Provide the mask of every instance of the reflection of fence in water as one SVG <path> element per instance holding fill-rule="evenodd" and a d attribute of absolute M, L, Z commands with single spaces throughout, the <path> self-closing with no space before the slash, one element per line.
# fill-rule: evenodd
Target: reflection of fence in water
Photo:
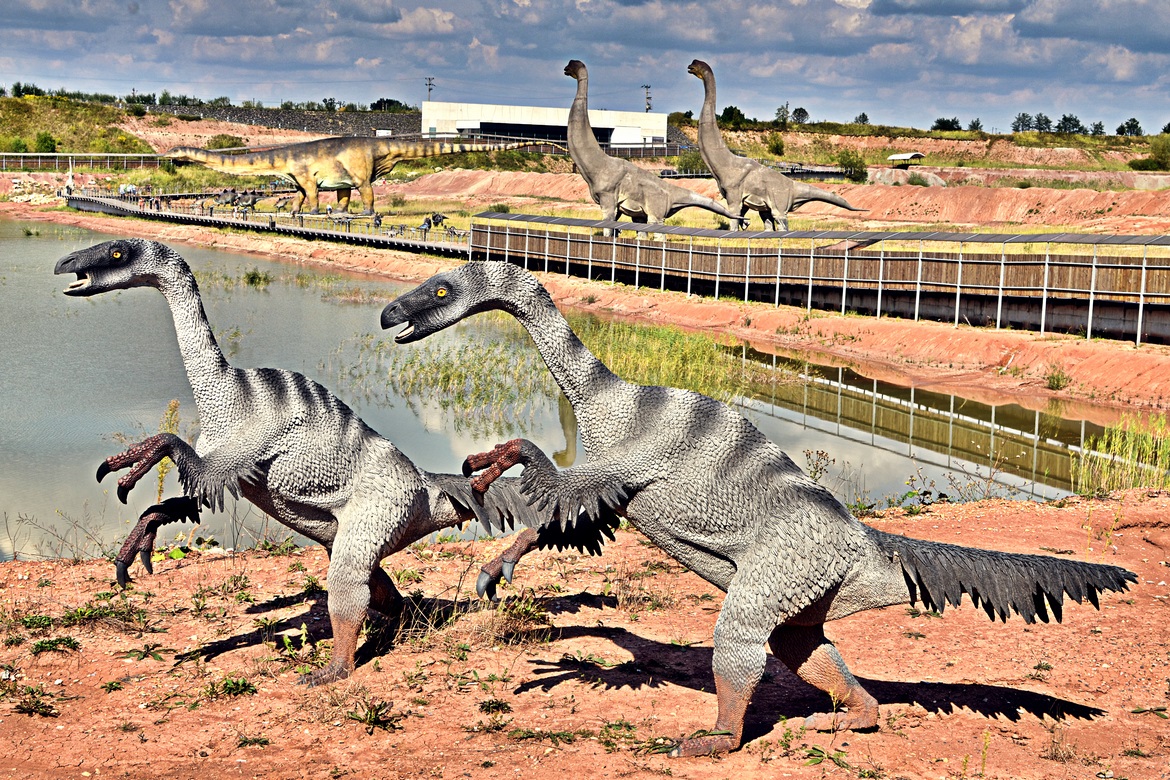
<path fill-rule="evenodd" d="M 883 315 L 1049 330 L 1082 331 L 1088 337 L 1105 334 L 1125 338 L 1170 340 L 1170 236 L 1116 236 L 1065 234 L 1006 234 L 816 231 L 728 233 L 724 231 L 493 213 L 475 215 L 472 254 L 521 263 L 531 269 L 630 282 L 635 285 L 736 296 L 744 299 Z M 628 235 L 604 236 L 604 230 L 619 230 Z"/>
<path fill-rule="evenodd" d="M 779 384 L 742 402 L 756 412 L 793 422 L 948 469 L 957 469 L 968 463 L 986 473 L 1008 474 L 1031 483 L 1020 490 L 1046 499 L 1072 490 L 1072 459 L 1083 449 L 1086 438 L 1100 435 L 1101 427 L 1081 421 L 1073 422 L 1055 416 L 1010 405 L 996 407 L 948 395 L 906 388 L 860 377 L 847 369 L 816 367 L 743 349 L 744 359 L 791 367 L 807 379 L 799 384 Z"/>

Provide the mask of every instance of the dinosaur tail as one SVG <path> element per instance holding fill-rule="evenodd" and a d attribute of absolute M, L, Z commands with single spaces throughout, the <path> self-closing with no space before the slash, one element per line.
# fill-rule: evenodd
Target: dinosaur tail
<path fill-rule="evenodd" d="M 240 174 L 256 173 L 261 174 L 269 174 L 280 170 L 279 165 L 273 156 L 272 151 L 230 154 L 191 147 L 176 147 L 167 152 L 164 156 L 179 163 L 198 163 L 221 172 Z"/>
<path fill-rule="evenodd" d="M 800 181 L 793 181 L 794 188 L 793 195 L 793 209 L 806 202 L 817 201 L 826 202 L 844 209 L 852 211 L 866 211 L 867 209 L 855 207 L 850 204 L 842 197 L 834 193 L 821 189 Z"/>
<path fill-rule="evenodd" d="M 915 539 L 866 528 L 884 555 L 900 563 L 912 604 L 920 599 L 927 608 L 942 612 L 947 604 L 957 606 L 964 592 L 994 620 L 997 615 L 1004 622 L 1013 610 L 1028 623 L 1049 621 L 1048 609 L 1060 623 L 1064 593 L 1079 604 L 1086 599 L 1099 609 L 1098 593 L 1102 591 L 1126 591 L 1129 583 L 1137 583 L 1136 574 L 1120 567 L 1039 555 L 1006 553 Z"/>

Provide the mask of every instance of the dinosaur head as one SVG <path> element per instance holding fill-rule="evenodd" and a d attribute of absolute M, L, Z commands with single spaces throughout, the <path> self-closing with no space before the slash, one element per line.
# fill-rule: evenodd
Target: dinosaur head
<path fill-rule="evenodd" d="M 76 251 L 59 260 L 54 269 L 55 274 L 73 273 L 78 278 L 64 290 L 66 295 L 87 297 L 109 291 L 145 286 L 157 286 L 160 269 L 173 257 L 177 257 L 168 247 L 157 242 L 135 239 L 117 239 Z"/>
<path fill-rule="evenodd" d="M 576 79 L 587 78 L 587 70 L 585 64 L 579 60 L 574 59 L 569 61 L 564 70 L 565 75 Z"/>
<path fill-rule="evenodd" d="M 701 80 L 705 78 L 708 74 L 712 74 L 712 71 L 710 67 L 706 62 L 695 59 L 687 68 L 688 72 L 695 76 Z"/>
<path fill-rule="evenodd" d="M 381 315 L 382 329 L 405 325 L 393 338 L 396 343 L 404 344 L 420 340 L 477 313 L 494 309 L 510 310 L 514 303 L 542 288 L 530 274 L 505 262 L 476 261 L 432 277 L 411 291 L 400 296 L 384 308 Z"/>

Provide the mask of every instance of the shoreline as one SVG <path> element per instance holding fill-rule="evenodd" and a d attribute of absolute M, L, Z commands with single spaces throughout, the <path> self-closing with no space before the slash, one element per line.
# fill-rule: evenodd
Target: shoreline
<path fill-rule="evenodd" d="M 668 325 L 741 340 L 763 352 L 850 368 L 868 378 L 967 398 L 992 405 L 1015 403 L 1028 410 L 1050 411 L 1057 404 L 1061 413 L 1104 425 L 1115 424 L 1128 413 L 1170 410 L 1170 346 L 1087 340 L 1072 336 L 1002 330 L 998 331 L 933 322 L 850 316 L 818 311 L 809 316 L 797 307 L 693 298 L 681 294 L 537 273 L 558 305 L 652 325 Z M 345 270 L 408 283 L 420 282 L 459 263 L 430 256 L 220 230 L 46 208 L 22 203 L 2 202 L 0 217 L 59 224 L 261 256 L 282 262 Z M 1045 376 L 1058 367 L 1071 380 L 1062 391 L 1049 390 Z"/>

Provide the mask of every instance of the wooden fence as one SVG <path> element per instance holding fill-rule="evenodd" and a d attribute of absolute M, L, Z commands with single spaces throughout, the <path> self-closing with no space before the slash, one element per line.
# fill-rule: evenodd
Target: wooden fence
<path fill-rule="evenodd" d="M 861 233 L 837 231 L 733 232 L 488 213 L 475 216 L 471 249 L 474 256 L 511 261 L 529 268 L 695 293 L 873 314 L 1051 331 L 1082 332 L 1086 335 L 1170 342 L 1170 236 L 1113 236 L 1058 234 Z M 623 235 L 604 235 L 618 227 Z"/>

